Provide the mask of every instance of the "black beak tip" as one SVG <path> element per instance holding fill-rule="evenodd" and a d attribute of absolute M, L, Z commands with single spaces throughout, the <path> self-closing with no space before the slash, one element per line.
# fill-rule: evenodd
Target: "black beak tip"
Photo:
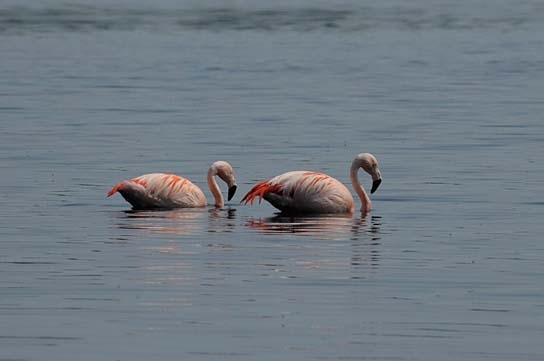
<path fill-rule="evenodd" d="M 380 185 L 382 181 L 381 179 L 378 179 L 373 182 L 371 190 L 371 194 L 372 194 L 377 190 Z"/>
<path fill-rule="evenodd" d="M 228 192 L 228 201 L 230 201 L 233 197 L 237 189 L 237 185 L 232 185 L 234 186 L 229 187 Z"/>

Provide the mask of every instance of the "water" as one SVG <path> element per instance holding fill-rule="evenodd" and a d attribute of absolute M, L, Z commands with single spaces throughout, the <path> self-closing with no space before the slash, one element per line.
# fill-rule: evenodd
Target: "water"
<path fill-rule="evenodd" d="M 544 358 L 543 229 L 544 79 L 544 8 L 540 2 L 474 1 L 356 2 L 216 2 L 134 1 L 50 2 L 4 1 L 0 6 L 0 197 L 0 360 L 117 360 L 536 360 Z M 290 169 L 322 170 L 348 184 L 348 167 L 354 155 L 365 150 L 377 155 L 385 182 L 373 196 L 374 209 L 369 217 L 280 218 L 269 204 L 241 206 L 238 202 L 254 183 Z M 119 195 L 107 200 L 104 195 L 115 182 L 150 172 L 174 172 L 193 180 L 211 198 L 205 182 L 206 167 L 219 158 L 233 163 L 238 180 L 239 192 L 224 210 L 181 210 L 133 213 Z"/>

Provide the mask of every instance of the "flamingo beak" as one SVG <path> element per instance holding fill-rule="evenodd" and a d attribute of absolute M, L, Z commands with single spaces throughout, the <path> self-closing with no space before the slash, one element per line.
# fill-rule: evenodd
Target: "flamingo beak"
<path fill-rule="evenodd" d="M 228 201 L 230 201 L 233 197 L 237 189 L 237 185 L 236 184 L 234 185 L 230 187 L 229 186 L 228 193 Z"/>
<path fill-rule="evenodd" d="M 374 180 L 373 182 L 371 190 L 371 194 L 372 194 L 377 190 L 380 185 L 382 181 L 381 178 Z"/>

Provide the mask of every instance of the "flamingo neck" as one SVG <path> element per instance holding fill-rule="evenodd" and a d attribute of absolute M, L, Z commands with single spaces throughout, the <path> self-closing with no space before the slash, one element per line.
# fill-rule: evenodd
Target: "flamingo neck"
<path fill-rule="evenodd" d="M 359 197 L 361 201 L 361 212 L 365 214 L 370 212 L 372 206 L 371 201 L 364 188 L 360 183 L 358 177 L 358 169 L 361 167 L 355 162 L 351 165 L 350 173 L 350 177 L 352 185 L 355 191 Z"/>
<path fill-rule="evenodd" d="M 216 174 L 217 176 L 217 172 L 214 168 L 210 168 L 208 172 L 207 180 L 208 186 L 215 200 L 215 206 L 216 208 L 220 208 L 224 207 L 224 200 L 220 189 L 216 181 L 215 176 Z"/>

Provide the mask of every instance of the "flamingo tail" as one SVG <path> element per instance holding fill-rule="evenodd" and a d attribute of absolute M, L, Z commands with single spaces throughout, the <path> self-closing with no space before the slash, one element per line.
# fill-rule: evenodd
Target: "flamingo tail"
<path fill-rule="evenodd" d="M 256 197 L 259 197 L 259 203 L 261 203 L 265 195 L 272 193 L 277 193 L 281 191 L 282 187 L 280 184 L 271 185 L 268 180 L 262 182 L 258 183 L 245 195 L 241 201 L 241 203 L 247 204 L 248 203 L 253 204 Z"/>
<path fill-rule="evenodd" d="M 123 189 L 124 185 L 124 182 L 121 182 L 117 184 L 107 193 L 107 197 L 109 197 L 113 195 L 122 189 Z"/>

